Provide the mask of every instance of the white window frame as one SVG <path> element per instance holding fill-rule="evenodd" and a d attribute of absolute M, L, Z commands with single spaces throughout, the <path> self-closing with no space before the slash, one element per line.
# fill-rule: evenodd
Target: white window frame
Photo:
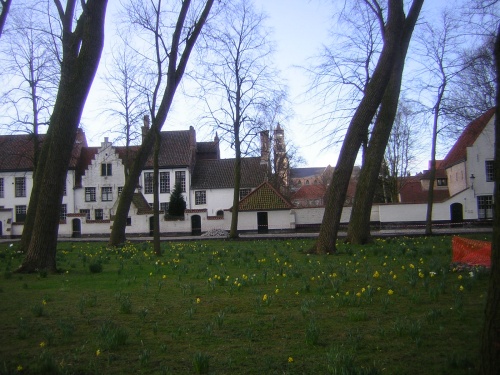
<path fill-rule="evenodd" d="M 101 201 L 106 202 L 113 201 L 113 196 L 112 187 L 106 186 L 102 187 L 101 188 Z"/>
<path fill-rule="evenodd" d="M 170 172 L 160 172 L 160 177 L 159 181 L 160 185 L 160 193 L 170 193 Z"/>
<path fill-rule="evenodd" d="M 153 194 L 153 172 L 144 172 L 144 193 L 147 194 Z"/>
<path fill-rule="evenodd" d="M 96 202 L 96 188 L 94 187 L 85 187 L 85 202 Z"/>
<path fill-rule="evenodd" d="M 195 205 L 202 205 L 206 204 L 206 190 L 198 190 L 200 191 L 195 191 Z"/>
<path fill-rule="evenodd" d="M 26 177 L 15 177 L 15 197 L 26 197 Z"/>

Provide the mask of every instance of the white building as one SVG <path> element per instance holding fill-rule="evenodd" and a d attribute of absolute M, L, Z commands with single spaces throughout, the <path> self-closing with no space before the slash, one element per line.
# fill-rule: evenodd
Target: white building
<path fill-rule="evenodd" d="M 187 205 L 184 220 L 169 221 L 161 214 L 160 230 L 163 235 L 186 233 L 198 234 L 215 228 L 229 230 L 234 186 L 233 174 L 235 159 L 220 159 L 218 136 L 211 142 L 196 142 L 196 131 L 191 126 L 190 130 L 161 132 L 161 145 L 159 174 L 160 210 L 167 210 L 171 192 L 176 182 L 180 182 Z M 68 236 L 109 234 L 118 199 L 125 180 L 125 169 L 133 160 L 139 146 L 115 147 L 106 137 L 100 147 L 88 147 L 84 133 L 79 130 L 69 168 L 61 213 L 59 236 Z M 470 123 L 440 165 L 435 184 L 435 201 L 433 211 L 433 222 L 447 225 L 460 222 L 489 223 L 493 216 L 494 108 Z M 240 212 L 238 229 L 244 231 L 292 230 L 319 228 L 325 207 L 298 204 L 294 206 L 267 182 L 269 170 L 269 139 L 267 131 L 262 133 L 261 157 L 243 158 L 239 208 Z M 0 136 L 0 237 L 21 236 L 32 185 L 33 167 L 33 139 L 28 135 Z M 427 206 L 426 199 L 429 186 L 428 174 L 424 172 L 405 185 L 401 191 L 401 203 L 373 205 L 371 222 L 382 226 L 395 223 L 418 224 L 425 222 Z M 127 234 L 150 235 L 153 215 L 151 205 L 153 201 L 152 162 L 150 157 L 143 171 L 129 212 Z M 350 205 L 347 201 L 340 221 L 347 223 L 350 216 Z M 291 170 L 291 180 L 297 175 Z"/>

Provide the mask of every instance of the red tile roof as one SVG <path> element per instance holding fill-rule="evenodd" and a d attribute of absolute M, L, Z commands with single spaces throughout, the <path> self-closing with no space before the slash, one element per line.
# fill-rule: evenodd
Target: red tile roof
<path fill-rule="evenodd" d="M 495 108 L 492 108 L 470 123 L 469 123 L 454 145 L 447 154 L 444 160 L 443 166 L 447 168 L 465 160 L 466 160 L 466 148 L 472 146 L 487 124 L 491 119 L 495 112 Z"/>
<path fill-rule="evenodd" d="M 316 199 L 323 198 L 326 192 L 326 186 L 322 184 L 318 184 L 314 185 L 304 185 L 292 195 L 291 200 L 303 200 Z"/>
<path fill-rule="evenodd" d="M 428 190 L 424 190 L 420 181 L 412 180 L 407 182 L 400 188 L 400 203 L 426 203 L 428 199 Z M 440 202 L 444 201 L 449 198 L 449 193 L 448 189 L 434 189 L 433 193 L 434 195 L 434 202 Z"/>
<path fill-rule="evenodd" d="M 0 171 L 26 171 L 33 170 L 34 140 L 33 134 L 13 134 L 11 135 L 0 135 Z M 74 169 L 76 168 L 80 155 L 81 149 L 87 145 L 85 134 L 81 129 L 78 129 L 70 161 L 69 168 Z M 39 137 L 40 144 L 42 144 L 46 138 L 46 134 L 40 134 Z"/>

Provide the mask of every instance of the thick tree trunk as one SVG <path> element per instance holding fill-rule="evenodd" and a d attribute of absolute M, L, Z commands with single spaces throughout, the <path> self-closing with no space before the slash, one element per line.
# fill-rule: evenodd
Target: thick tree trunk
<path fill-rule="evenodd" d="M 493 235 L 491 262 L 492 263 L 488 291 L 488 297 L 485 310 L 485 317 L 482 335 L 481 360 L 480 374 L 485 375 L 500 374 L 500 211 L 497 204 L 494 212 Z M 495 45 L 495 56 L 497 79 L 497 88 L 495 122 L 495 183 L 494 202 L 500 202 L 500 189 L 498 177 L 500 174 L 500 70 L 500 26 L 498 27 Z"/>
<path fill-rule="evenodd" d="M 156 133 L 154 149 L 154 160 L 153 183 L 153 193 L 154 197 L 153 208 L 154 216 L 153 239 L 153 243 L 154 251 L 157 256 L 161 256 L 160 239 L 160 225 L 159 221 L 160 217 L 159 212 L 159 155 L 161 142 L 160 133 L 158 130 Z"/>
<path fill-rule="evenodd" d="M 374 128 L 369 143 L 357 186 L 350 219 L 348 227 L 347 240 L 352 243 L 359 244 L 367 243 L 370 239 L 370 218 L 374 195 L 378 182 L 378 178 L 384 157 L 385 152 L 397 111 L 405 60 L 412 34 L 424 0 L 417 0 L 413 3 L 405 23 L 400 47 L 396 56 L 389 83 L 384 94 Z"/>
<path fill-rule="evenodd" d="M 34 202 L 30 204 L 29 214 L 35 217 L 27 218 L 27 225 L 23 232 L 23 245 L 29 242 L 26 257 L 17 272 L 33 272 L 43 269 L 53 272 L 57 271 L 55 259 L 61 202 L 67 172 L 77 131 L 84 105 L 100 60 L 104 39 L 104 24 L 107 1 L 88 0 L 86 11 L 79 18 L 75 31 L 71 33 L 71 21 L 74 16 L 71 3 L 68 3 L 64 21 L 63 50 L 63 61 L 61 65 L 61 78 L 54 108 L 49 127 L 49 135 L 44 145 L 35 179 L 32 195 Z"/>
<path fill-rule="evenodd" d="M 231 223 L 230 232 L 229 236 L 232 240 L 238 238 L 238 227 L 239 205 L 239 195 L 241 180 L 241 154 L 239 137 L 237 135 L 235 142 L 235 151 L 236 153 L 234 169 L 234 182 L 233 201 Z"/>
<path fill-rule="evenodd" d="M 336 241 L 340 225 L 340 221 L 349 182 L 357 155 L 363 139 L 381 101 L 389 80 L 394 62 L 394 58 L 400 45 L 404 21 L 403 0 L 390 0 L 388 20 L 385 30 L 384 46 L 373 75 L 366 88 L 365 94 L 350 123 L 342 146 L 337 164 L 333 174 L 332 181 L 327 191 L 324 215 L 318 239 L 311 252 L 316 253 L 331 253 L 336 251 Z"/>
<path fill-rule="evenodd" d="M 2 0 L 2 10 L 0 14 L 0 36 L 1 36 L 5 25 L 7 16 L 9 11 L 12 0 Z"/>

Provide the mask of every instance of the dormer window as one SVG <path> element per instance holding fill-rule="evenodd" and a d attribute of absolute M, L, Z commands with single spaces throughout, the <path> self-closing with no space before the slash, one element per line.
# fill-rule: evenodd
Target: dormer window
<path fill-rule="evenodd" d="M 437 178 L 437 186 L 445 186 L 449 185 L 447 183 L 447 178 Z"/>
<path fill-rule="evenodd" d="M 110 163 L 102 163 L 101 166 L 101 176 L 112 176 L 112 164 Z"/>

